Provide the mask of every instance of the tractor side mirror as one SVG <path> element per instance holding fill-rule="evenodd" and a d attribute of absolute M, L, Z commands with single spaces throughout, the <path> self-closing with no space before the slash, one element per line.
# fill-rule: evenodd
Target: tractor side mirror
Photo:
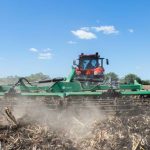
<path fill-rule="evenodd" d="M 106 64 L 109 65 L 109 61 L 110 60 L 106 59 Z"/>
<path fill-rule="evenodd" d="M 73 65 L 76 66 L 77 66 L 76 61 L 77 60 L 73 60 Z"/>

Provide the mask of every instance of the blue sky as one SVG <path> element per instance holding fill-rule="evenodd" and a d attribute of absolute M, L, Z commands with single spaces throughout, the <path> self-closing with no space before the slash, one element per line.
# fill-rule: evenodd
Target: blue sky
<path fill-rule="evenodd" d="M 150 79 L 150 72 L 149 68 L 150 64 L 150 8 L 149 10 L 150 0 L 128 0 L 124 1 L 118 0 L 12 0 L 1 1 L 0 2 L 0 77 L 12 75 L 26 76 L 33 73 L 42 72 L 51 76 L 51 77 L 64 76 L 68 75 L 74 58 L 75 60 L 81 52 L 88 53 L 94 53 L 98 51 L 102 57 L 109 58 L 110 62 L 110 65 L 105 67 L 106 72 L 116 72 L 121 77 L 129 73 L 134 73 L 144 79 Z"/>

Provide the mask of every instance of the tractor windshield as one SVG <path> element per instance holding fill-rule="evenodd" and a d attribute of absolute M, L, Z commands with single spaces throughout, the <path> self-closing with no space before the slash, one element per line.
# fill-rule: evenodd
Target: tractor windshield
<path fill-rule="evenodd" d="M 98 59 L 94 58 L 84 58 L 80 59 L 79 67 L 84 70 L 89 69 L 93 69 L 98 67 L 99 65 Z"/>

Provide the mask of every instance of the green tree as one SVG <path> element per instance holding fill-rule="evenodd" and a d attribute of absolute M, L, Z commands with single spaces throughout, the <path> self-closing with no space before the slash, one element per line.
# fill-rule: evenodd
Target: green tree
<path fill-rule="evenodd" d="M 124 82 L 128 84 L 130 83 L 134 83 L 134 79 L 135 80 L 140 83 L 142 83 L 142 82 L 141 78 L 134 74 L 127 74 L 124 78 Z"/>
<path fill-rule="evenodd" d="M 110 73 L 105 74 L 105 80 L 107 81 L 111 79 L 113 81 L 118 81 L 119 79 L 118 75 L 117 74 L 113 72 L 108 72 Z"/>
<path fill-rule="evenodd" d="M 145 85 L 150 85 L 150 80 L 142 80 L 142 84 Z"/>
<path fill-rule="evenodd" d="M 48 75 L 44 75 L 44 74 L 40 72 L 41 73 L 31 74 L 31 75 L 26 77 L 28 80 L 32 82 L 33 81 L 37 81 L 42 80 L 49 79 L 49 76 Z"/>

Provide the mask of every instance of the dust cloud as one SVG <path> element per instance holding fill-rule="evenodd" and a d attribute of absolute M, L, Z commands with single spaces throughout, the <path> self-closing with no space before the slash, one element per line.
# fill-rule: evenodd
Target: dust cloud
<path fill-rule="evenodd" d="M 80 105 L 72 105 L 66 108 L 67 109 L 58 110 L 50 109 L 50 108 L 47 104 L 42 101 L 42 98 L 34 99 L 20 98 L 22 99 L 16 99 L 16 104 L 13 106 L 12 111 L 17 120 L 23 119 L 28 123 L 32 122 L 36 122 L 39 124 L 48 126 L 54 129 L 55 130 L 63 130 L 69 138 L 76 140 L 89 136 L 89 131 L 94 123 L 95 122 L 104 120 L 105 116 L 97 107 L 90 103 L 89 102 L 84 105 L 86 107 L 80 107 Z"/>

